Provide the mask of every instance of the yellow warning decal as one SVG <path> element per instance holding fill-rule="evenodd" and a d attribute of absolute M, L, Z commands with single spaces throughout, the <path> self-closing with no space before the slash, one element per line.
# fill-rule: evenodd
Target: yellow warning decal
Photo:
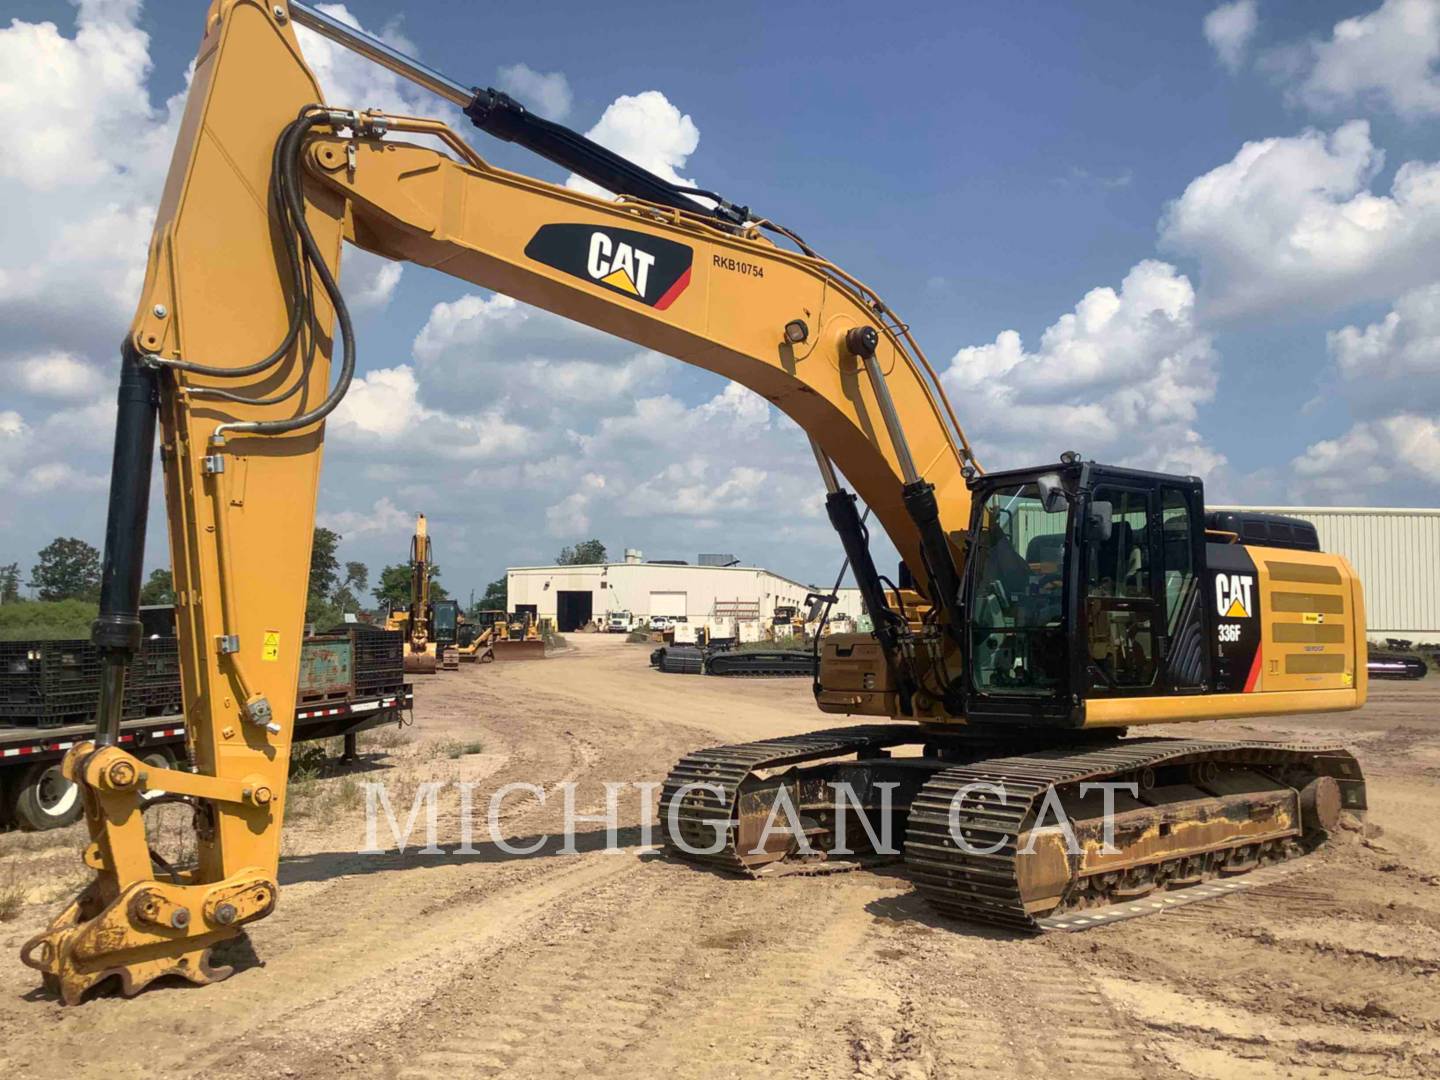
<path fill-rule="evenodd" d="M 1248 618 L 1249 614 L 1238 596 L 1231 603 L 1224 613 L 1224 617 L 1231 618 Z"/>
<path fill-rule="evenodd" d="M 1313 613 L 1307 612 L 1303 614 L 1303 623 L 1308 624 L 1324 624 L 1324 613 Z"/>
<path fill-rule="evenodd" d="M 278 661 L 280 642 L 280 631 L 265 631 L 262 652 L 262 660 L 271 662 Z"/>

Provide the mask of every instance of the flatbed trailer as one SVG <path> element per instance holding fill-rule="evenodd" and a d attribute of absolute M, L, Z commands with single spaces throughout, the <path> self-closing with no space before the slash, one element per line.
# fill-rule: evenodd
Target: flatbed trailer
<path fill-rule="evenodd" d="M 59 773 L 60 760 L 74 744 L 93 736 L 93 724 L 79 723 L 43 729 L 30 725 L 5 725 L 0 721 L 0 826 L 42 830 L 62 827 L 76 821 L 82 813 L 76 787 Z M 344 736 L 346 756 L 354 756 L 356 734 L 389 723 L 402 724 L 405 713 L 413 708 L 413 688 L 405 683 L 400 689 L 374 696 L 298 705 L 294 741 L 312 741 Z M 158 768 L 186 761 L 184 715 L 172 714 L 122 721 L 120 742 L 134 754 Z"/>

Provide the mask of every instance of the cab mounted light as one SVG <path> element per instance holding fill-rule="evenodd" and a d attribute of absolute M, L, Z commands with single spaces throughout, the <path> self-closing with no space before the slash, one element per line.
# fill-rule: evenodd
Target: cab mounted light
<path fill-rule="evenodd" d="M 1067 450 L 1060 454 L 1059 459 L 1062 464 L 1069 465 L 1075 464 L 1081 460 L 1081 453 L 1071 450 Z"/>

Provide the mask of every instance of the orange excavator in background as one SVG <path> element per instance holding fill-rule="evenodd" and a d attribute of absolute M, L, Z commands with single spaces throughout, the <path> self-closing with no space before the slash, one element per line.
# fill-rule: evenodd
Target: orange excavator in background
<path fill-rule="evenodd" d="M 92 635 L 103 657 L 96 735 L 70 749 L 62 767 L 84 798 L 92 881 L 21 954 L 68 1003 L 111 976 L 129 993 L 166 974 L 204 984 L 229 973 L 210 964 L 210 949 L 274 910 L 313 519 L 326 418 L 345 395 L 356 368 L 355 331 L 336 277 L 343 239 L 384 257 L 425 265 L 731 378 L 763 396 L 808 433 L 834 526 L 874 631 L 824 637 L 813 692 L 820 711 L 865 718 L 861 724 L 697 752 L 679 761 L 661 790 L 667 852 L 748 877 L 815 868 L 841 829 L 859 849 L 869 822 L 892 826 L 914 885 L 942 915 L 1030 932 L 1089 926 L 1185 898 L 1223 892 L 1210 883 L 1315 848 L 1366 795 L 1355 758 L 1340 745 L 1155 737 L 1161 724 L 1359 708 L 1367 690 L 1362 588 L 1345 560 L 1286 528 L 1258 546 L 1207 516 L 1200 479 L 1103 465 L 1070 452 L 1030 468 L 983 473 L 911 330 L 877 294 L 761 213 L 661 178 L 495 92 L 457 83 L 299 0 L 212 0 L 133 321 L 123 349 L 100 610 Z M 140 645 L 138 602 L 157 421 L 160 427 L 190 768 L 154 768 L 119 744 L 126 666 Z M 620 197 L 603 199 L 492 166 L 443 122 L 326 103 L 294 35 L 296 21 L 445 97 L 485 132 L 528 148 Z M 196 860 L 185 867 L 155 861 L 143 813 L 155 791 L 193 806 Z M 868 528 L 884 527 L 904 562 L 892 583 L 871 558 Z M 799 829 L 769 828 L 783 799 L 799 815 Z M 831 786 L 844 782 L 860 805 L 833 804 Z M 846 164 L 816 164 L 826 183 Z"/>

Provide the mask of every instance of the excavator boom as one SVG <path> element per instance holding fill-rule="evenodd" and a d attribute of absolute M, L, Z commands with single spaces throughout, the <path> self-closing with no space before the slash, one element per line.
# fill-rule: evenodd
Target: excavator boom
<path fill-rule="evenodd" d="M 494 92 L 469 90 L 302 3 L 212 0 L 123 358 L 97 642 L 105 665 L 95 738 L 71 749 L 62 767 L 83 793 L 94 881 L 22 954 L 69 1003 L 112 975 L 131 993 L 163 974 L 205 983 L 226 973 L 210 965 L 210 949 L 274 909 L 311 537 L 326 417 L 342 399 L 356 368 L 355 333 L 337 281 L 342 240 L 389 258 L 425 265 L 741 382 L 795 421 L 810 436 L 832 520 L 875 625 L 874 635 L 829 635 L 816 691 L 822 708 L 912 721 L 813 741 L 791 751 L 774 742 L 734 750 L 735 799 L 753 809 L 755 790 L 746 769 L 856 752 L 873 780 L 902 731 L 929 754 L 908 775 L 941 784 L 961 758 L 984 773 L 974 750 L 1047 730 L 1229 715 L 1197 685 L 1148 712 L 1143 693 L 1086 713 L 1101 684 L 1055 694 L 1075 707 L 1050 713 L 1025 697 L 1068 656 L 1080 676 L 1131 669 L 1146 658 L 1134 639 L 1141 602 L 1084 607 L 1083 559 L 1127 537 L 1123 505 L 1106 535 L 1082 523 L 1101 517 L 1099 489 L 1085 468 L 1019 480 L 1003 502 L 972 512 L 972 488 L 984 481 L 935 375 L 905 326 L 874 292 L 775 224 L 713 194 L 674 186 Z M 187 729 L 188 768 L 150 769 L 117 743 L 125 664 L 140 639 L 137 609 L 151 455 L 159 420 Z M 441 122 L 326 103 L 295 37 L 300 21 L 458 103 L 482 130 L 532 149 L 620 195 L 603 200 L 491 165 Z M 1323 832 L 1305 806 L 1338 807 L 1335 776 L 1344 776 L 1345 806 L 1363 807 L 1363 790 L 1338 751 L 1319 768 L 1230 746 L 1216 761 L 1242 770 L 1221 810 L 1241 815 L 1249 791 L 1262 792 L 1274 829 L 1256 842 L 1268 853 Z M 196 863 L 163 874 L 152 859 L 142 811 L 155 790 L 195 808 Z M 1307 557 L 1256 565 L 1263 592 L 1289 572 L 1325 592 L 1342 628 L 1364 615 L 1354 577 L 1332 557 Z M 1023 544 L 1048 513 L 1064 519 L 1052 572 L 1010 551 L 997 589 L 965 556 L 982 534 Z M 1348 630 L 1343 650 L 1322 663 L 1333 709 L 1363 702 L 1363 657 Z M 1027 915 L 1080 894 L 1050 856 L 1010 907 Z M 752 827 L 729 801 L 696 802 L 677 779 L 664 797 L 688 827 L 721 814 Z M 417 575 L 407 631 L 427 634 L 429 545 L 422 518 L 412 559 Z M 910 574 L 884 583 L 866 545 L 870 514 L 888 532 Z M 947 741 L 988 707 L 1008 733 L 961 753 Z M 1213 857 L 1196 874 L 1223 866 L 1246 838 L 1217 827 L 1203 835 Z M 927 871 L 943 890 L 970 872 L 947 851 L 930 851 Z M 997 610 L 1040 612 L 1061 598 L 1059 623 L 1001 627 Z M 1125 628 L 1123 647 L 1104 652 L 1097 615 L 1082 646 L 1080 624 L 1090 610 Z M 1279 671 L 1271 711 L 1304 709 L 1306 696 Z M 970 652 L 983 648 L 993 685 L 980 694 L 968 683 Z M 1187 743 L 1184 777 L 1209 783 L 1204 748 Z M 1157 846 L 1155 858 L 1187 865 L 1193 853 L 1178 838 Z M 675 776 L 703 775 L 726 755 L 702 756 Z M 1096 772 L 1055 767 L 1056 785 Z M 1017 516 L 1012 506 L 1035 490 L 1036 511 Z M 1136 822 L 1160 828 L 1159 815 L 1136 808 Z M 732 869 L 755 869 L 737 847 Z M 1273 793 L 1279 768 L 1292 798 Z M 1035 574 L 1023 596 L 1006 588 Z M 1230 573 L 1240 589 L 1243 548 Z M 1136 762 L 1175 760 L 1158 750 Z"/>

